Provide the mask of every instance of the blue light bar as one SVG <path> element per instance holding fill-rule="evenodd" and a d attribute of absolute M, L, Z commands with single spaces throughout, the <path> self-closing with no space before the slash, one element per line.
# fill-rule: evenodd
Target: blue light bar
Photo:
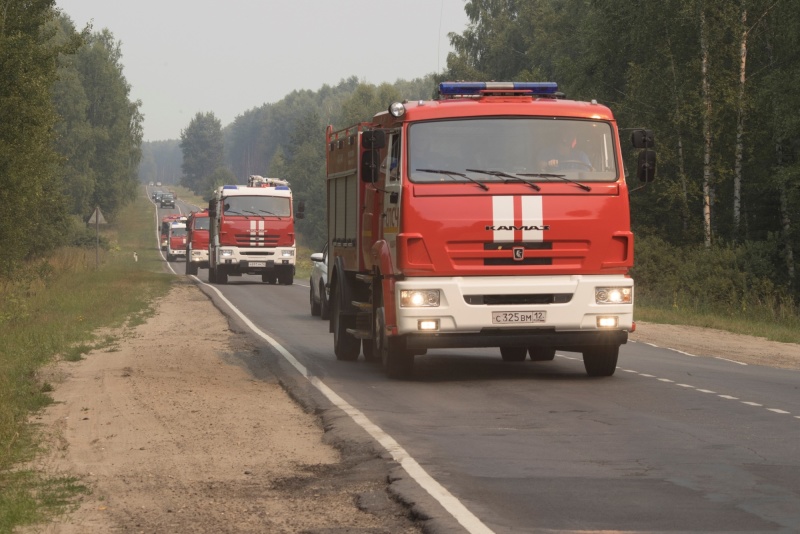
<path fill-rule="evenodd" d="M 521 91 L 525 94 L 538 95 L 555 95 L 558 90 L 557 83 L 553 82 L 444 82 L 439 84 L 439 94 L 443 96 L 479 96 L 483 93 L 505 92 L 512 91 Z"/>
<path fill-rule="evenodd" d="M 238 189 L 238 186 L 236 185 L 225 185 L 224 184 L 223 189 Z"/>
<path fill-rule="evenodd" d="M 280 185 L 275 187 L 276 190 L 289 190 L 291 189 L 287 186 Z"/>

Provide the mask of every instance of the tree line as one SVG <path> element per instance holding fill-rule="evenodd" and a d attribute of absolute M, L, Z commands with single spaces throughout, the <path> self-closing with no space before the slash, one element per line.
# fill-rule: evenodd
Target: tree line
<path fill-rule="evenodd" d="M 0 277 L 9 277 L 25 260 L 44 255 L 54 248 L 84 241 L 85 221 L 98 206 L 106 219 L 112 221 L 119 209 L 134 197 L 138 184 L 137 169 L 141 155 L 142 119 L 139 102 L 130 100 L 130 87 L 123 74 L 121 47 L 109 31 L 94 32 L 88 27 L 78 32 L 69 16 L 56 9 L 54 0 L 37 0 L 28 2 L 4 2 L 0 19 L 0 185 L 0 250 Z"/>
<path fill-rule="evenodd" d="M 444 72 L 416 80 L 376 86 L 351 78 L 315 91 L 295 91 L 279 102 L 243 112 L 232 124 L 222 127 L 211 114 L 198 114 L 182 136 L 184 184 L 202 193 L 217 182 L 209 176 L 223 167 L 241 184 L 250 173 L 289 178 L 297 197 L 307 201 L 307 219 L 299 224 L 299 232 L 311 246 L 318 246 L 325 236 L 324 165 L 324 129 L 329 123 L 339 128 L 370 117 L 396 100 L 431 97 L 439 80 L 556 81 L 569 98 L 600 101 L 614 110 L 624 138 L 629 128 L 646 127 L 655 130 L 658 155 L 657 181 L 631 195 L 633 223 L 637 238 L 636 278 L 644 281 L 639 296 L 651 295 L 663 304 L 678 307 L 714 301 L 743 311 L 752 299 L 797 303 L 800 296 L 795 257 L 798 245 L 800 118 L 795 80 L 800 79 L 800 4 L 790 0 L 669 0 L 649 2 L 614 0 L 469 0 L 464 5 L 471 24 L 461 33 L 449 34 L 452 49 Z M 214 132 L 215 163 L 199 175 L 188 172 L 198 160 L 189 148 L 206 128 Z M 729 285 L 707 284 L 711 277 L 728 279 Z M 675 264 L 677 256 L 688 260 Z"/>

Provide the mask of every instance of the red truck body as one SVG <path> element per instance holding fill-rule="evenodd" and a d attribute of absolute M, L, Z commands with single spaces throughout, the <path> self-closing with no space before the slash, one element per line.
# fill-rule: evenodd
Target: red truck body
<path fill-rule="evenodd" d="M 210 223 L 209 228 L 209 282 L 226 284 L 229 276 L 240 276 L 244 274 L 261 275 L 262 281 L 267 283 L 289 285 L 293 283 L 296 257 L 294 219 L 303 217 L 303 203 L 298 203 L 296 214 L 291 190 L 287 181 L 273 178 L 263 178 L 259 176 L 250 176 L 249 185 L 226 185 L 217 189 L 209 204 Z"/>
<path fill-rule="evenodd" d="M 210 221 L 207 209 L 199 212 L 194 212 L 190 214 L 187 220 L 186 269 L 186 274 L 191 275 L 196 275 L 199 268 L 208 268 L 209 228 Z"/>
<path fill-rule="evenodd" d="M 186 253 L 187 237 L 186 223 L 183 221 L 174 221 L 170 223 L 168 232 L 167 261 L 173 261 L 180 257 L 185 258 Z"/>
<path fill-rule="evenodd" d="M 161 220 L 160 231 L 160 247 L 162 251 L 166 251 L 168 248 L 168 237 L 170 224 L 173 222 L 185 222 L 187 219 L 187 217 L 179 214 L 163 216 Z"/>
<path fill-rule="evenodd" d="M 619 347 L 633 328 L 633 281 L 627 274 L 633 263 L 633 236 L 630 230 L 628 194 L 616 121 L 608 108 L 593 102 L 570 101 L 558 97 L 554 84 L 441 84 L 441 100 L 394 104 L 371 121 L 337 131 L 329 126 L 326 138 L 330 306 L 336 358 L 349 360 L 357 358 L 362 347 L 366 359 L 381 359 L 389 376 L 409 376 L 415 356 L 437 347 L 499 347 L 504 361 L 552 360 L 557 349 L 581 352 L 589 375 L 609 376 L 615 371 Z M 647 182 L 653 178 L 646 170 L 655 164 L 655 153 L 647 149 L 638 174 Z M 651 148 L 652 140 L 638 143 L 637 148 Z M 557 158 L 546 153 L 578 154 Z"/>

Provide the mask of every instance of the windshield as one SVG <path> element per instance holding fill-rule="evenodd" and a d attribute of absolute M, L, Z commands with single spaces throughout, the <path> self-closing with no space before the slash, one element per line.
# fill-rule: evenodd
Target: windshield
<path fill-rule="evenodd" d="M 193 230 L 209 230 L 209 225 L 210 219 L 207 217 L 199 217 L 194 220 Z"/>
<path fill-rule="evenodd" d="M 286 197 L 254 196 L 232 196 L 224 198 L 224 213 L 227 215 L 248 215 L 286 217 L 290 216 L 290 199 Z"/>
<path fill-rule="evenodd" d="M 171 235 L 172 237 L 179 236 L 184 236 L 188 233 L 187 232 L 186 228 L 172 228 L 171 231 Z"/>
<path fill-rule="evenodd" d="M 614 181 L 618 178 L 611 124 L 604 122 L 586 120 L 516 117 L 512 118 L 479 118 L 415 123 L 410 126 L 408 135 L 409 179 L 415 183 L 480 181 L 484 183 L 513 181 L 517 177 L 536 182 L 558 182 L 566 179 L 589 182 Z"/>

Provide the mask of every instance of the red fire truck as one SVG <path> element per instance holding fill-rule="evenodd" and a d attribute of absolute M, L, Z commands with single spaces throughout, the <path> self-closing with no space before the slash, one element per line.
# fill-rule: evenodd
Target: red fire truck
<path fill-rule="evenodd" d="M 326 134 L 330 320 L 337 359 L 356 360 L 362 347 L 366 359 L 381 359 L 389 377 L 406 377 L 413 373 L 414 357 L 434 348 L 498 347 L 504 361 L 553 360 L 556 350 L 581 352 L 587 374 L 608 377 L 615 372 L 619 348 L 633 329 L 633 282 L 628 273 L 633 264 L 633 236 L 630 230 L 628 191 L 616 121 L 608 108 L 597 103 L 566 100 L 554 83 L 460 82 L 439 84 L 439 100 L 396 103 L 367 122 L 336 131 L 330 126 Z M 631 139 L 640 150 L 636 174 L 644 183 L 653 180 L 655 165 L 652 131 L 636 130 Z"/>
<path fill-rule="evenodd" d="M 278 283 L 288 285 L 293 283 L 296 256 L 294 218 L 302 219 L 304 211 L 303 202 L 298 202 L 295 214 L 291 190 L 287 181 L 273 178 L 254 180 L 262 177 L 251 177 L 247 186 L 237 185 L 226 185 L 218 188 L 209 203 L 209 282 L 226 284 L 229 276 L 240 276 L 244 274 L 261 275 L 262 281 L 272 284 Z"/>
<path fill-rule="evenodd" d="M 208 209 L 191 213 L 187 220 L 186 268 L 185 273 L 188 275 L 196 275 L 199 268 L 208 268 L 209 223 Z"/>
<path fill-rule="evenodd" d="M 187 241 L 187 233 L 185 221 L 174 221 L 170 223 L 168 232 L 167 247 L 167 261 L 172 261 L 177 260 L 180 256 L 185 258 Z"/>
<path fill-rule="evenodd" d="M 187 219 L 187 217 L 179 214 L 175 214 L 162 217 L 161 221 L 160 232 L 160 246 L 161 250 L 166 251 L 168 248 L 168 237 L 170 224 L 173 222 L 185 222 Z"/>

